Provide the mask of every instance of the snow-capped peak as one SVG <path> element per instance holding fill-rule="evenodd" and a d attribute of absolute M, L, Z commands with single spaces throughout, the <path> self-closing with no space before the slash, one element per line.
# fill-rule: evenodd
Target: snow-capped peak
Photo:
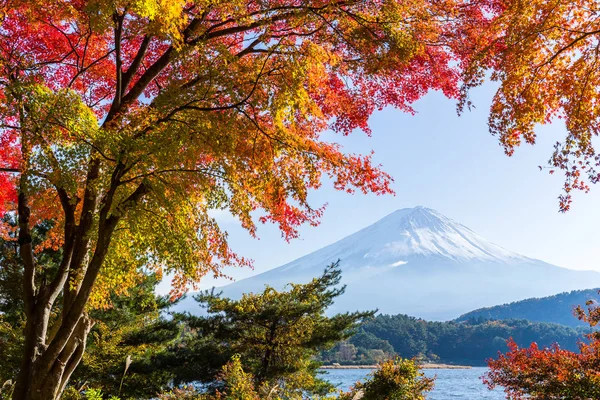
<path fill-rule="evenodd" d="M 400 209 L 387 216 L 370 226 L 337 243 L 353 238 L 355 240 L 359 238 L 369 242 L 370 249 L 368 257 L 380 257 L 386 255 L 400 258 L 411 256 L 439 256 L 454 260 L 469 260 L 478 259 L 488 261 L 512 262 L 525 259 L 525 257 L 509 251 L 486 240 L 463 225 L 458 223 L 434 210 L 420 206 L 413 208 Z"/>
<path fill-rule="evenodd" d="M 421 259 L 431 257 L 453 261 L 476 261 L 512 263 L 528 260 L 524 256 L 511 252 L 484 239 L 466 227 L 432 209 L 422 206 L 397 210 L 371 225 L 343 239 L 282 267 L 287 270 L 298 268 L 303 270 L 317 265 L 321 267 L 324 263 L 342 259 L 344 269 L 367 264 L 374 267 L 394 265 L 399 268 L 417 258 Z"/>

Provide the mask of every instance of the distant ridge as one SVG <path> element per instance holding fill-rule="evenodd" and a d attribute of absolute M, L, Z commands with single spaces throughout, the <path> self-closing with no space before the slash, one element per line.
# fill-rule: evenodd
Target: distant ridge
<path fill-rule="evenodd" d="M 518 319 L 523 319 L 535 322 L 541 322 L 554 323 L 572 327 L 583 326 L 588 325 L 578 320 L 573 314 L 573 309 L 579 305 L 584 306 L 588 300 L 598 301 L 599 297 L 598 292 L 600 288 L 594 289 L 578 290 L 541 298 L 533 298 L 492 307 L 478 309 L 462 315 L 455 320 L 460 322 L 472 319 L 497 320 Z"/>
<path fill-rule="evenodd" d="M 451 320 L 472 310 L 534 297 L 541 297 L 572 290 L 600 287 L 600 273 L 591 271 L 578 271 L 562 268 L 512 252 L 486 240 L 465 226 L 431 209 L 421 206 L 397 210 L 369 226 L 336 242 L 282 266 L 223 287 L 224 296 L 235 298 L 246 292 L 261 292 L 266 284 L 281 290 L 287 283 L 302 283 L 320 275 L 326 265 L 341 259 L 343 283 L 347 284 L 346 293 L 330 308 L 330 312 L 376 309 L 385 314 L 405 314 L 430 320 Z M 187 298 L 175 308 L 192 312 L 200 312 L 192 298 Z"/>

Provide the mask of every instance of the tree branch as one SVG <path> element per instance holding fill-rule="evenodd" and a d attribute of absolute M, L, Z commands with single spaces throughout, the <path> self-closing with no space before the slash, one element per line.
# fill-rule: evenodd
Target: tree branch
<path fill-rule="evenodd" d="M 82 263 L 86 256 L 90 239 L 89 232 L 93 224 L 94 218 L 96 212 L 98 192 L 96 187 L 100 169 L 100 162 L 97 158 L 93 158 L 90 162 L 86 179 L 81 215 L 74 235 L 75 239 L 73 253 L 69 265 L 69 275 L 79 272 L 82 267 Z M 69 288 L 65 288 L 63 298 L 63 315 L 67 313 L 74 294 Z"/>
<path fill-rule="evenodd" d="M 54 278 L 45 290 L 45 300 L 51 307 L 60 293 L 64 286 L 68 276 L 69 268 L 72 258 L 75 242 L 74 234 L 76 229 L 75 216 L 75 209 L 66 193 L 65 189 L 57 188 L 62 207 L 65 214 L 64 240 L 63 249 L 63 256 L 57 272 Z"/>
<path fill-rule="evenodd" d="M 113 16 L 113 20 L 115 24 L 114 31 L 116 66 L 116 90 L 112 105 L 109 111 L 109 115 L 114 114 L 119 110 L 123 96 L 124 88 L 123 90 L 122 69 L 122 64 L 121 47 L 123 24 L 124 15 L 120 15 L 116 13 Z"/>
<path fill-rule="evenodd" d="M 63 318 L 62 323 L 55 336 L 41 357 L 39 365 L 44 369 L 39 372 L 44 375 L 49 372 L 52 367 L 51 362 L 56 359 L 66 346 L 74 332 L 91 294 L 94 284 L 108 251 L 114 230 L 120 220 L 126 213 L 130 207 L 140 201 L 149 191 L 149 186 L 143 181 L 130 196 L 118 205 L 116 213 L 107 218 L 108 212 L 111 208 L 106 202 L 103 206 L 98 227 L 98 236 L 95 250 L 86 270 L 85 274 L 77 292 L 70 305 Z M 118 181 L 119 173 L 115 171 L 112 178 L 117 185 Z"/>
<path fill-rule="evenodd" d="M 30 220 L 30 210 L 27 195 L 23 192 L 21 187 L 21 191 L 18 196 L 18 212 L 19 226 L 18 241 L 20 250 L 20 254 L 24 267 L 24 273 L 23 282 L 25 309 L 27 316 L 31 316 L 35 303 L 35 263 L 33 254 L 32 241 L 29 222 Z"/>
<path fill-rule="evenodd" d="M 193 19 L 183 33 L 183 40 L 186 45 L 193 46 L 203 41 L 207 41 L 229 35 L 245 32 L 283 20 L 300 16 L 311 13 L 333 6 L 340 6 L 350 4 L 346 1 L 340 1 L 333 4 L 329 4 L 321 7 L 296 7 L 276 8 L 259 11 L 253 14 L 266 14 L 283 9 L 292 9 L 292 11 L 260 19 L 249 24 L 231 27 L 213 31 L 214 27 L 210 28 L 203 34 L 192 40 L 189 40 L 201 24 L 202 20 L 198 18 Z M 126 107 L 135 102 L 152 81 L 167 67 L 172 60 L 175 50 L 175 46 L 170 46 L 142 75 L 133 86 L 126 95 L 124 95 L 119 106 L 112 108 L 107 115 L 103 124 L 104 126 L 113 120 L 117 112 L 123 107 Z M 215 26 L 221 26 L 225 23 L 221 22 Z"/>
<path fill-rule="evenodd" d="M 143 40 L 134 59 L 129 67 L 122 77 L 122 90 L 126 91 L 133 77 L 138 70 L 147 51 L 151 40 L 151 36 L 145 35 Z"/>
<path fill-rule="evenodd" d="M 21 173 L 20 169 L 14 168 L 0 167 L 0 173 Z"/>

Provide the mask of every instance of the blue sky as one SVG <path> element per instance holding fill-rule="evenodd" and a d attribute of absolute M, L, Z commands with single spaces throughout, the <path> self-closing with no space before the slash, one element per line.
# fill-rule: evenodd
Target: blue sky
<path fill-rule="evenodd" d="M 547 164 L 554 143 L 564 137 L 565 129 L 559 123 L 538 128 L 538 142 L 535 146 L 523 145 L 512 158 L 505 155 L 496 138 L 490 135 L 486 124 L 490 102 L 495 88 L 489 84 L 475 90 L 472 94 L 476 109 L 457 116 L 456 103 L 437 93 L 431 93 L 415 104 L 417 115 L 409 115 L 394 109 L 386 109 L 373 115 L 370 121 L 373 133 L 371 138 L 361 132 L 345 137 L 328 134 L 326 139 L 340 142 L 346 151 L 366 153 L 374 149 L 374 160 L 393 176 L 396 196 L 350 195 L 336 191 L 327 183 L 310 197 L 314 206 L 329 204 L 319 227 L 302 227 L 301 238 L 287 244 L 274 225 L 259 225 L 259 240 L 253 239 L 225 211 L 215 214 L 223 229 L 229 232 L 231 248 L 255 261 L 255 269 L 232 269 L 225 272 L 238 279 L 279 266 L 336 241 L 374 222 L 397 209 L 421 205 L 432 208 L 465 225 L 488 240 L 515 252 L 567 268 L 600 270 L 600 232 L 596 227 L 600 220 L 600 187 L 593 188 L 589 194 L 577 193 L 572 210 L 565 214 L 558 213 L 558 199 L 563 181 L 561 174 L 549 175 L 546 171 L 540 172 L 538 166 Z M 216 282 L 206 278 L 201 287 L 210 287 Z"/>

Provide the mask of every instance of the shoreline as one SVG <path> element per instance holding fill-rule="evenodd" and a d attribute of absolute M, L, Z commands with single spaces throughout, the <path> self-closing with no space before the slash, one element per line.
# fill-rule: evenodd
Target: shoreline
<path fill-rule="evenodd" d="M 429 363 L 425 363 L 418 366 L 422 369 L 471 369 L 474 367 L 470 366 L 459 365 L 441 364 Z M 378 365 L 324 365 L 318 368 L 321 369 L 376 369 Z"/>

